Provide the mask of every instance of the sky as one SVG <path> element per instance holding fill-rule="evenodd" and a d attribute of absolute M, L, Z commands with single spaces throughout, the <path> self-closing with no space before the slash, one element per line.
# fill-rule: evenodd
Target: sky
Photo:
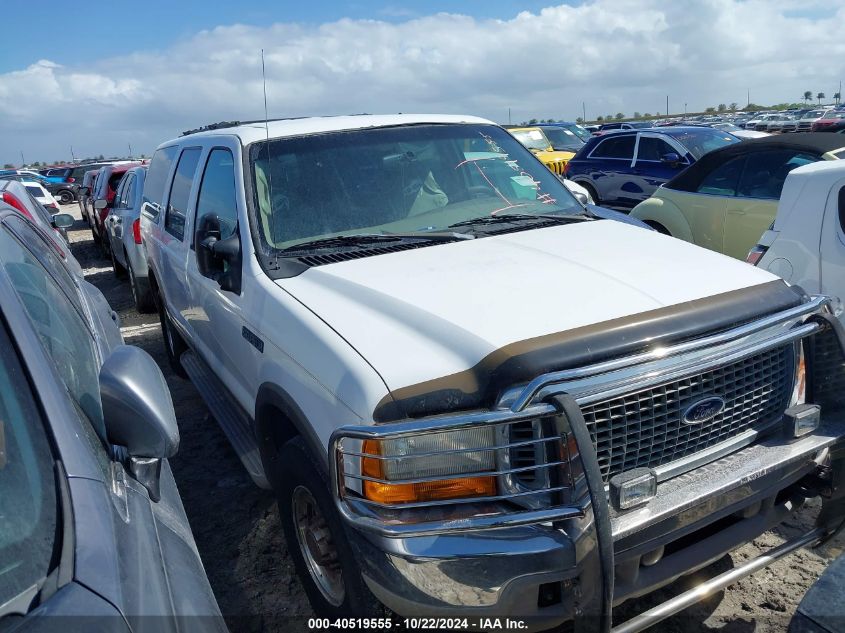
<path fill-rule="evenodd" d="M 604 0 L 572 0 L 562 5 L 532 0 L 466 0 L 459 2 L 400 0 L 291 2 L 250 0 L 231 2 L 179 0 L 82 5 L 62 3 L 3 0 L 4 33 L 0 41 L 0 164 L 57 160 L 99 155 L 151 154 L 157 145 L 185 131 L 214 121 L 264 118 L 260 50 L 265 49 L 269 117 L 354 113 L 410 112 L 475 114 L 503 123 L 539 118 L 571 119 L 609 114 L 665 111 L 667 94 L 671 112 L 696 111 L 722 103 L 771 103 L 799 101 L 805 90 L 825 92 L 829 100 L 845 76 L 845 0 Z"/>

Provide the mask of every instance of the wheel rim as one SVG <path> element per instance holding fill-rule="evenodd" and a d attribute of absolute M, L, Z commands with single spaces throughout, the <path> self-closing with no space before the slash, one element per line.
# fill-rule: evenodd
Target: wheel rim
<path fill-rule="evenodd" d="M 341 606 L 345 597 L 345 588 L 339 559 L 331 537 L 330 531 L 323 515 L 310 491 L 302 486 L 297 486 L 292 495 L 293 518 L 298 544 L 312 579 L 326 600 L 334 606 Z"/>

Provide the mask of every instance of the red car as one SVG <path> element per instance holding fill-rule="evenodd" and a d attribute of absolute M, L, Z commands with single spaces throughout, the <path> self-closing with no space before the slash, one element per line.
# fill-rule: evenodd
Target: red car
<path fill-rule="evenodd" d="M 90 195 L 93 202 L 94 212 L 89 214 L 88 220 L 90 225 L 95 243 L 100 244 L 107 256 L 109 239 L 101 239 L 104 234 L 104 221 L 113 206 L 117 187 L 122 177 L 130 168 L 146 164 L 148 161 L 136 161 L 103 166 L 99 170 Z"/>
<path fill-rule="evenodd" d="M 830 127 L 842 124 L 845 119 L 845 110 L 835 110 L 827 112 L 822 118 L 815 121 L 812 125 L 811 131 L 816 132 L 828 131 Z"/>

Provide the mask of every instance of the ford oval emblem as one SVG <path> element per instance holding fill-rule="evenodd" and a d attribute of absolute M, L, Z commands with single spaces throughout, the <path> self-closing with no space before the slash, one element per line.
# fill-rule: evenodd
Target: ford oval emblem
<path fill-rule="evenodd" d="M 712 419 L 724 410 L 726 404 L 723 398 L 716 396 L 710 396 L 694 403 L 685 410 L 683 416 L 683 423 L 690 425 L 695 425 L 700 424 Z"/>

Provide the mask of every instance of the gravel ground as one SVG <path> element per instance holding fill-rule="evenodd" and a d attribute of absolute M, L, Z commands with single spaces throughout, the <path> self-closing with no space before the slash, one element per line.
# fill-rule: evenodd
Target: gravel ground
<path fill-rule="evenodd" d="M 86 278 L 100 289 L 120 316 L 126 342 L 140 346 L 152 355 L 161 366 L 171 390 L 181 433 L 181 448 L 171 463 L 200 553 L 219 604 L 232 631 L 282 631 L 290 627 L 288 616 L 310 616 L 311 609 L 295 574 L 279 524 L 277 508 L 273 495 L 255 487 L 193 386 L 170 372 L 163 348 L 157 315 L 140 315 L 134 308 L 128 283 L 115 278 L 109 261 L 94 243 L 86 224 L 79 221 L 69 233 L 73 251 L 85 271 Z M 841 537 L 822 548 L 798 552 L 661 624 L 658 630 L 691 633 L 696 631 L 755 632 L 784 631 L 802 596 L 830 562 L 844 551 L 845 538 Z M 698 573 L 644 598 L 630 601 L 616 610 L 617 618 L 623 620 L 693 585 L 696 579 L 719 574 L 810 528 L 819 505 L 811 503 L 777 529 L 769 532 Z M 74 204 L 64 208 L 80 218 L 78 207 Z"/>

